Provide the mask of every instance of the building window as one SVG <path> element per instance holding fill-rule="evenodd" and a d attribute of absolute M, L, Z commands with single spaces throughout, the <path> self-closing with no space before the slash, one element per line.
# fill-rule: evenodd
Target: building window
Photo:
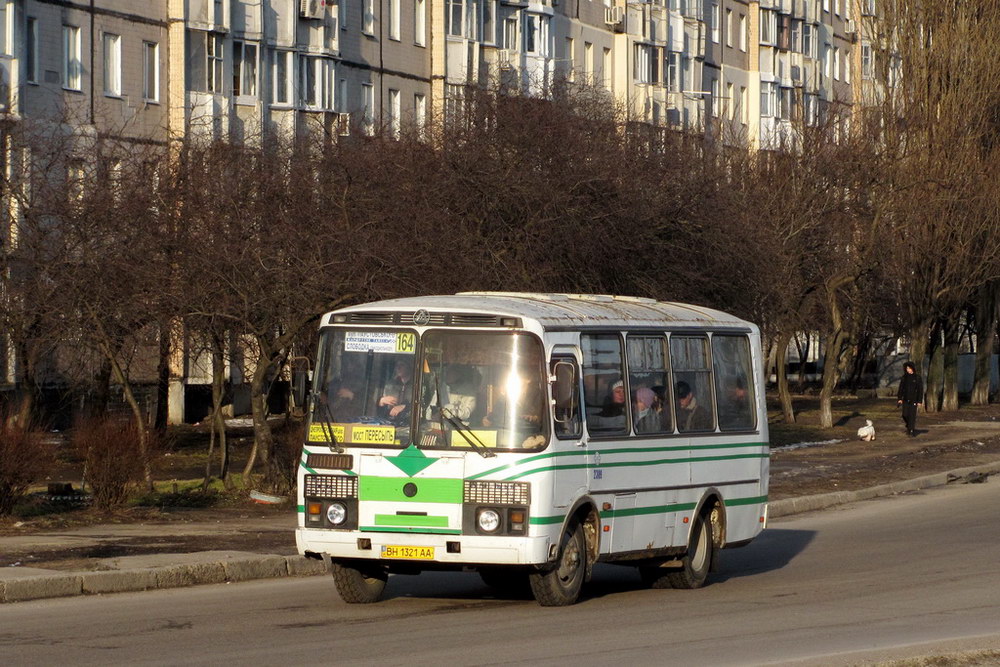
<path fill-rule="evenodd" d="M 400 0 L 389 0 L 389 9 L 388 14 L 389 24 L 388 28 L 389 38 L 396 41 L 400 41 Z"/>
<path fill-rule="evenodd" d="M 234 40 L 233 45 L 233 95 L 255 97 L 257 93 L 258 48 L 256 44 Z"/>
<path fill-rule="evenodd" d="M 461 37 L 463 33 L 462 18 L 463 20 L 463 7 L 462 0 L 446 0 L 446 33 L 448 36 Z"/>
<path fill-rule="evenodd" d="M 373 136 L 375 128 L 374 121 L 374 86 L 370 83 L 362 83 L 363 116 L 362 118 L 363 130 L 366 135 Z"/>
<path fill-rule="evenodd" d="M 414 16 L 415 44 L 419 46 L 426 46 L 426 0 L 414 0 Z"/>
<path fill-rule="evenodd" d="M 338 111 L 342 113 L 348 113 L 347 94 L 347 83 L 346 79 L 340 79 L 338 82 L 338 89 L 335 102 Z"/>
<path fill-rule="evenodd" d="M 290 104 L 292 99 L 291 88 L 293 67 L 292 52 L 288 51 L 275 51 L 274 54 L 272 79 L 273 81 L 273 100 L 275 104 L 284 105 Z"/>
<path fill-rule="evenodd" d="M 363 0 L 363 23 L 362 32 L 369 35 L 373 35 L 375 18 L 374 13 L 374 0 Z"/>
<path fill-rule="evenodd" d="M 496 44 L 497 0 L 483 0 L 481 22 L 482 20 L 481 39 L 484 44 Z"/>
<path fill-rule="evenodd" d="M 735 100 L 734 95 L 734 83 L 727 83 L 726 90 L 727 91 L 726 98 L 726 102 L 727 116 L 729 121 L 733 121 L 734 119 Z"/>
<path fill-rule="evenodd" d="M 874 55 L 872 47 L 870 43 L 863 43 L 861 49 L 861 68 L 862 78 L 868 80 L 873 78 L 874 64 Z"/>
<path fill-rule="evenodd" d="M 8 7 L 8 0 L 0 0 L 0 54 L 9 55 L 11 46 L 10 31 L 9 26 L 10 22 L 10 18 L 13 12 Z"/>
<path fill-rule="evenodd" d="M 414 123 L 418 138 L 424 139 L 426 135 L 426 127 L 427 123 L 426 116 L 426 95 L 417 92 L 414 97 Z"/>
<path fill-rule="evenodd" d="M 746 15 L 740 13 L 739 22 L 739 32 L 740 30 L 739 38 L 740 50 L 746 53 L 748 45 L 748 28 Z"/>
<path fill-rule="evenodd" d="M 833 50 L 833 80 L 840 80 L 841 68 L 841 63 L 840 50 L 837 46 Z"/>
<path fill-rule="evenodd" d="M 718 44 L 720 41 L 720 7 L 718 3 L 713 3 L 711 9 L 711 36 L 712 42 Z"/>
<path fill-rule="evenodd" d="M 143 95 L 144 101 L 151 102 L 159 102 L 160 93 L 159 76 L 159 61 L 158 44 L 151 42 L 143 42 Z"/>
<path fill-rule="evenodd" d="M 802 42 L 802 53 L 807 57 L 812 58 L 816 58 L 816 34 L 817 30 L 815 25 L 810 23 L 803 23 Z"/>
<path fill-rule="evenodd" d="M 747 88 L 741 86 L 740 91 L 740 115 L 742 124 L 747 125 L 749 122 L 749 97 Z"/>
<path fill-rule="evenodd" d="M 760 29 L 761 33 L 760 40 L 760 44 L 774 46 L 777 41 L 777 14 L 776 10 L 760 9 Z"/>
<path fill-rule="evenodd" d="M 401 131 L 400 124 L 401 108 L 400 95 L 400 91 L 395 89 L 388 89 L 389 107 L 388 126 L 391 138 L 397 140 L 400 138 Z"/>
<path fill-rule="evenodd" d="M 635 46 L 635 54 L 634 61 L 635 65 L 634 76 L 635 83 L 646 84 L 657 83 L 658 75 L 656 48 L 655 46 L 638 43 Z"/>
<path fill-rule="evenodd" d="M 82 66 L 80 32 L 80 27 L 63 25 L 63 58 L 62 79 L 64 88 L 71 90 L 80 91 L 82 87 Z"/>
<path fill-rule="evenodd" d="M 726 10 L 725 37 L 726 46 L 731 48 L 733 46 L 732 37 L 733 28 L 732 27 L 732 23 L 734 19 L 732 10 L 728 9 Z"/>
<path fill-rule="evenodd" d="M 849 84 L 851 81 L 851 57 L 849 48 L 845 48 L 844 52 L 843 63 L 843 79 L 845 83 Z"/>
<path fill-rule="evenodd" d="M 791 119 L 793 114 L 793 108 L 795 103 L 794 90 L 788 87 L 783 87 L 779 89 L 780 103 L 780 119 L 786 121 Z"/>
<path fill-rule="evenodd" d="M 829 44 L 825 44 L 823 54 L 823 66 L 824 76 L 829 80 L 832 76 L 832 66 L 833 64 L 832 49 Z"/>
<path fill-rule="evenodd" d="M 678 52 L 668 52 L 667 56 L 666 77 L 665 85 L 668 91 L 673 92 L 679 92 L 682 90 L 681 79 L 681 60 L 682 54 Z"/>
<path fill-rule="evenodd" d="M 122 94 L 121 77 L 121 36 L 105 32 L 103 36 L 103 61 L 104 95 L 118 97 Z"/>
<path fill-rule="evenodd" d="M 612 81 L 611 48 L 604 47 L 602 55 L 602 74 L 604 87 L 610 91 L 612 87 Z"/>
<path fill-rule="evenodd" d="M 188 85 L 190 90 L 200 92 L 223 93 L 223 36 L 219 33 L 191 30 L 188 32 L 187 47 Z"/>
<path fill-rule="evenodd" d="M 336 0 L 337 8 L 337 14 L 339 25 L 342 30 L 346 30 L 348 26 L 347 23 L 347 10 L 348 0 Z"/>
<path fill-rule="evenodd" d="M 761 82 L 761 89 L 760 115 L 763 117 L 772 117 L 777 115 L 777 84 L 772 82 Z"/>
<path fill-rule="evenodd" d="M 334 101 L 334 68 L 332 59 L 317 56 L 301 55 L 299 62 L 301 79 L 300 86 L 300 100 L 303 107 L 309 110 L 324 111 L 331 111 L 335 110 Z"/>
<path fill-rule="evenodd" d="M 30 83 L 38 83 L 38 37 L 37 20 L 33 17 L 27 17 L 26 22 L 25 49 L 25 80 Z"/>
<path fill-rule="evenodd" d="M 584 64 L 583 71 L 584 83 L 588 84 L 592 82 L 594 74 L 593 47 L 593 44 L 589 42 L 584 42 Z"/>
<path fill-rule="evenodd" d="M 566 56 L 565 60 L 567 64 L 566 76 L 567 80 L 571 82 L 575 81 L 575 40 L 571 37 L 566 37 Z"/>
<path fill-rule="evenodd" d="M 720 81 L 717 77 L 711 80 L 711 89 L 712 97 L 711 101 L 712 105 L 712 116 L 716 118 L 720 116 L 721 104 L 722 104 L 721 95 L 721 86 Z"/>
<path fill-rule="evenodd" d="M 477 40 L 477 33 L 480 27 L 478 22 L 477 13 L 478 6 L 476 0 L 468 0 L 465 4 L 465 13 L 464 34 L 467 39 L 472 40 Z"/>
<path fill-rule="evenodd" d="M 822 0 L 822 9 L 825 13 L 830 11 L 830 0 Z"/>

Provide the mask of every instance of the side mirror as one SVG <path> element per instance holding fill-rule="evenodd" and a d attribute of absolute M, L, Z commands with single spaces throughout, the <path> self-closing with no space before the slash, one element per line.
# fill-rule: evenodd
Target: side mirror
<path fill-rule="evenodd" d="M 578 393 L 578 384 L 575 364 L 565 361 L 559 361 L 554 364 L 553 371 L 554 378 L 553 389 L 553 398 L 555 405 L 555 418 L 557 422 L 564 423 L 570 421 L 574 418 Z"/>
<path fill-rule="evenodd" d="M 294 414 L 301 416 L 305 415 L 312 378 L 312 373 L 310 360 L 306 357 L 294 357 L 290 360 L 291 380 L 291 399 L 292 403 L 291 408 Z"/>

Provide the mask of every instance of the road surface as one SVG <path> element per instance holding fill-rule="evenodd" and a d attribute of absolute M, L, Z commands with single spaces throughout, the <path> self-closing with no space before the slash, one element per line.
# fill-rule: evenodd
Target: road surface
<path fill-rule="evenodd" d="M 541 608 L 530 600 L 498 597 L 472 573 L 437 573 L 389 579 L 388 600 L 374 605 L 344 605 L 327 577 L 284 579 L 163 591 L 29 602 L 0 605 L 0 653 L 5 664 L 339 664 L 417 665 L 432 664 L 669 664 L 702 665 L 783 664 L 848 665 L 873 660 L 974 649 L 1000 649 L 1000 479 L 983 484 L 957 486 L 862 503 L 776 521 L 749 547 L 723 552 L 720 570 L 707 588 L 695 591 L 643 589 L 634 570 L 600 565 L 585 598 L 573 608 Z"/>

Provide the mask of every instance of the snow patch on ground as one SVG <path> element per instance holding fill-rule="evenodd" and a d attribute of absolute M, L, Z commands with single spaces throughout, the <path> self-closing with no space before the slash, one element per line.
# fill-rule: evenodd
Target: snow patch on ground
<path fill-rule="evenodd" d="M 832 439 L 821 441 L 796 443 L 778 447 L 772 447 L 770 451 L 789 451 L 799 449 L 836 444 L 846 441 L 843 439 Z"/>

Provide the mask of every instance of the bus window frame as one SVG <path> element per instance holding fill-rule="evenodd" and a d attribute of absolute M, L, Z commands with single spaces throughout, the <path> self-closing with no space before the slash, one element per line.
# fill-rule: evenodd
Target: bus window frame
<path fill-rule="evenodd" d="M 552 416 L 551 414 L 552 431 L 557 440 L 578 440 L 583 437 L 585 420 L 584 409 L 582 378 L 581 367 L 574 355 L 568 352 L 556 352 L 550 358 L 553 381 L 550 385 Z M 567 364 L 571 366 L 576 381 L 575 394 L 577 409 L 577 416 L 576 423 L 578 430 L 574 433 L 561 433 L 556 427 L 556 423 L 571 423 L 569 419 L 565 422 L 560 422 L 556 419 L 557 401 L 555 386 L 558 381 L 557 367 L 561 364 Z"/>
<path fill-rule="evenodd" d="M 585 361 L 580 366 L 581 370 L 580 377 L 584 387 L 583 420 L 589 439 L 597 441 L 613 441 L 632 437 L 630 394 L 627 373 L 628 368 L 627 361 L 627 351 L 625 343 L 625 337 L 629 329 L 611 329 L 604 328 L 580 331 L 580 343 L 581 357 Z M 596 337 L 600 336 L 617 337 L 619 344 L 619 354 L 621 379 L 625 392 L 625 426 L 624 430 L 611 433 L 595 433 L 590 429 L 589 417 L 586 413 L 587 408 L 584 378 L 586 366 L 584 355 L 583 340 L 585 336 Z"/>

